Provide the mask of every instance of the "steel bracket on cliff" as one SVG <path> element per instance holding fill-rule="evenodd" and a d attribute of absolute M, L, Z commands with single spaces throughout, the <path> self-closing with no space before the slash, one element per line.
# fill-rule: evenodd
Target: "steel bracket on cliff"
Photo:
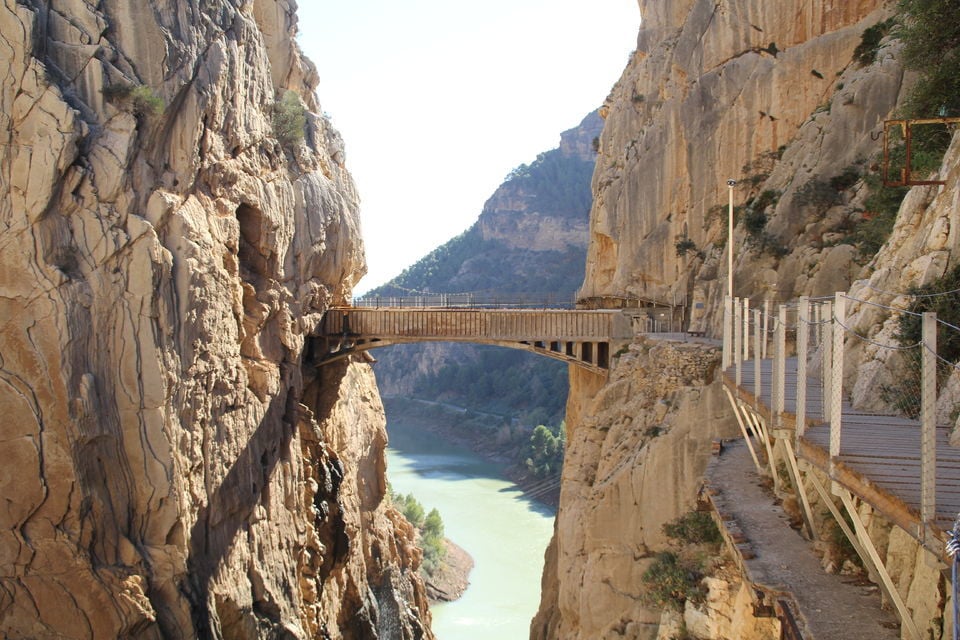
<path fill-rule="evenodd" d="M 943 125 L 949 127 L 960 123 L 960 117 L 938 117 L 921 119 L 900 119 L 888 120 L 884 122 L 883 142 L 883 156 L 882 175 L 884 186 L 890 187 L 928 185 L 942 185 L 946 181 L 940 180 L 928 180 L 914 179 L 912 163 L 913 153 L 913 127 L 921 126 Z M 905 153 L 905 157 L 898 172 L 899 176 L 891 177 L 891 145 L 896 145 L 902 142 Z"/>

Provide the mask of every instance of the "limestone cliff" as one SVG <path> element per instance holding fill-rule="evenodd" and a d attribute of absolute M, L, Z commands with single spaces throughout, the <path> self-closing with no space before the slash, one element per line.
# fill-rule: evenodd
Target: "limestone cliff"
<path fill-rule="evenodd" d="M 595 197 L 583 297 L 608 294 L 667 300 L 701 296 L 712 310 L 720 309 L 726 276 L 725 259 L 728 179 L 736 179 L 735 204 L 757 203 L 762 193 L 774 194 L 762 211 L 767 219 L 763 243 L 751 242 L 739 220 L 736 235 L 735 294 L 784 299 L 805 293 L 829 293 L 849 283 L 857 269 L 850 246 L 835 247 L 824 238 L 851 210 L 825 205 L 808 194 L 817 186 L 878 153 L 880 143 L 872 138 L 897 102 L 904 73 L 890 49 L 882 50 L 876 63 L 865 67 L 852 59 L 864 29 L 889 15 L 880 0 L 801 2 L 774 5 L 746 0 L 722 4 L 689 0 L 671 4 L 641 2 L 642 23 L 637 50 L 609 99 L 594 183 Z M 696 251 L 678 251 L 679 240 L 688 240 Z"/>
<path fill-rule="evenodd" d="M 853 60 L 865 29 L 890 16 L 890 7 L 880 0 L 764 3 L 748 0 L 720 3 L 691 0 L 667 3 L 639 1 L 642 20 L 637 49 L 602 110 L 606 121 L 594 176 L 590 243 L 581 298 L 615 296 L 659 300 L 703 300 L 712 333 L 718 334 L 725 283 L 727 178 L 739 181 L 733 194 L 738 209 L 753 207 L 761 213 L 762 232 L 751 236 L 740 213 L 736 233 L 735 294 L 761 301 L 833 293 L 862 275 L 856 248 L 843 242 L 844 231 L 860 219 L 865 192 L 862 182 L 833 179 L 864 170 L 881 147 L 874 137 L 898 102 L 906 78 L 893 41 L 884 40 L 872 64 Z M 650 552 L 663 543 L 659 526 L 693 507 L 696 486 L 704 471 L 704 440 L 719 431 L 724 404 L 689 379 L 657 389 L 658 371 L 624 364 L 622 357 L 608 383 L 573 371 L 567 411 L 568 446 L 556 533 L 547 556 L 541 609 L 532 626 L 531 638 L 657 638 L 660 617 L 644 600 L 639 580 Z M 871 265 L 876 286 L 914 284 L 946 262 L 946 251 L 953 246 L 955 196 L 921 189 L 908 197 L 892 242 Z M 890 546 L 889 554 L 905 558 L 902 585 L 916 602 L 941 600 L 936 579 L 919 586 L 918 549 Z M 666 435 L 650 439 L 651 427 L 659 425 L 655 403 L 679 395 L 681 410 L 658 409 L 672 424 Z M 743 627 L 730 632 L 738 638 L 765 637 Z M 908 246 L 924 245 L 922 258 Z"/>
<path fill-rule="evenodd" d="M 307 336 L 329 304 L 343 302 L 364 269 L 355 187 L 343 166 L 343 143 L 315 102 L 316 73 L 294 43 L 296 4 L 289 0 L 244 0 L 119 2 L 3 0 L 0 35 L 5 64 L 0 76 L 0 170 L 4 187 L 0 202 L 0 439 L 5 460 L 0 470 L 0 635 L 7 637 L 251 637 L 431 638 L 412 531 L 384 501 L 384 418 L 371 373 L 363 365 L 345 364 L 318 372 L 310 365 Z M 294 128 L 285 130 L 280 116 L 293 116 Z"/>
<path fill-rule="evenodd" d="M 555 535 L 548 552 L 541 609 L 532 626 L 532 638 L 656 638 L 661 612 L 644 600 L 645 587 L 642 576 L 665 541 L 662 525 L 693 509 L 702 474 L 709 459 L 713 438 L 733 436 L 735 430 L 719 385 L 708 385 L 718 365 L 718 350 L 703 345 L 663 343 L 641 339 L 620 356 L 608 382 L 593 373 L 571 370 L 572 389 L 567 415 L 568 437 Z"/>

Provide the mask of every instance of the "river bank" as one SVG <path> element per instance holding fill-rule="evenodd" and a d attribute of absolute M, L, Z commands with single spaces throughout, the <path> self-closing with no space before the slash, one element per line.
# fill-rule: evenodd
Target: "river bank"
<path fill-rule="evenodd" d="M 446 557 L 441 561 L 439 569 L 435 573 L 424 580 L 428 598 L 432 604 L 442 602 L 451 602 L 461 598 L 469 585 L 469 575 L 475 565 L 475 560 L 467 551 L 448 538 L 445 538 L 446 550 Z"/>
<path fill-rule="evenodd" d="M 396 396 L 383 396 L 383 400 L 388 422 L 415 424 L 453 444 L 470 450 L 488 460 L 504 466 L 504 474 L 527 496 L 555 510 L 559 503 L 559 474 L 549 478 L 536 478 L 528 471 L 520 454 L 532 428 L 528 429 L 511 424 L 508 416 L 473 410 L 446 403 Z"/>
<path fill-rule="evenodd" d="M 552 534 L 555 511 L 525 497 L 511 480 L 504 479 L 504 466 L 480 457 L 467 448 L 454 445 L 421 427 L 419 422 L 400 423 L 395 419 L 388 423 L 389 444 L 387 477 L 393 491 L 414 494 L 427 510 L 437 508 L 443 521 L 445 538 L 454 540 L 475 562 L 469 576 L 469 586 L 457 601 L 432 603 L 433 630 L 438 640 L 486 640 L 490 638 L 524 640 L 528 637 L 530 622 L 539 604 L 544 552 Z"/>

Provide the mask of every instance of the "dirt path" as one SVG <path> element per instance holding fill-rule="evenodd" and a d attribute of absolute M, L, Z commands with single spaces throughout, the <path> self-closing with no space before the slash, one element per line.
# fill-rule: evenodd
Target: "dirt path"
<path fill-rule="evenodd" d="M 810 543 L 788 525 L 788 517 L 774 501 L 773 495 L 764 487 L 743 440 L 725 444 L 724 451 L 708 471 L 708 483 L 716 495 L 712 498 L 719 509 L 733 517 L 748 540 L 756 557 L 744 561 L 749 578 L 754 584 L 791 594 L 799 609 L 799 623 L 805 628 L 803 637 L 819 640 L 899 640 L 898 620 L 891 611 L 882 610 L 879 589 L 873 585 L 859 586 L 848 576 L 828 574 L 823 571 Z"/>

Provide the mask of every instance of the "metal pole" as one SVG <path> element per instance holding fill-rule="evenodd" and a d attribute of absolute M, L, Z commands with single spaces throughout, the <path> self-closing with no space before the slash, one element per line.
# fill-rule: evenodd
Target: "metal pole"
<path fill-rule="evenodd" d="M 761 369 L 762 363 L 760 356 L 761 330 L 761 318 L 762 312 L 758 309 L 753 310 L 754 320 L 754 374 L 755 378 L 754 385 L 754 395 L 757 403 L 759 404 L 761 400 L 762 386 L 762 373 Z"/>
<path fill-rule="evenodd" d="M 749 314 L 750 307 L 749 298 L 743 298 L 743 357 L 744 361 L 749 360 L 750 343 L 749 338 L 750 333 L 749 329 L 750 319 L 750 312 Z"/>
<path fill-rule="evenodd" d="M 821 404 L 822 418 L 825 423 L 830 421 L 830 391 L 832 383 L 833 347 L 833 307 L 831 302 L 827 301 L 822 306 L 819 320 L 821 329 L 821 344 L 822 354 L 821 359 L 822 375 Z"/>
<path fill-rule="evenodd" d="M 845 321 L 845 305 L 846 299 L 843 292 L 835 293 L 834 312 L 833 342 L 832 353 L 833 358 L 831 384 L 829 397 L 830 401 L 830 472 L 831 480 L 835 480 L 836 476 L 835 466 L 841 450 L 842 408 L 842 389 L 844 366 L 844 355 L 843 351 L 844 331 L 842 325 Z M 839 490 L 839 486 L 833 481 L 834 494 Z"/>
<path fill-rule="evenodd" d="M 737 366 L 737 374 L 736 378 L 738 388 L 743 380 L 743 349 L 740 345 L 743 341 L 743 323 L 740 317 L 742 313 L 743 306 L 740 303 L 740 298 L 734 298 L 733 303 L 733 360 Z"/>
<path fill-rule="evenodd" d="M 809 328 L 808 318 L 809 312 L 809 300 L 804 296 L 799 298 L 797 333 L 797 385 L 795 417 L 796 415 L 795 441 L 799 444 L 799 438 L 805 434 L 806 409 L 807 373 L 807 359 Z"/>
<path fill-rule="evenodd" d="M 781 304 L 779 308 L 778 319 L 776 329 L 774 373 L 775 386 L 773 390 L 774 396 L 773 401 L 774 429 L 782 428 L 782 415 L 785 409 L 785 369 L 786 347 L 786 306 Z"/>
<path fill-rule="evenodd" d="M 731 366 L 732 362 L 731 356 L 732 354 L 732 306 L 733 302 L 731 296 L 725 296 L 724 301 L 723 335 L 722 366 L 725 371 Z"/>
<path fill-rule="evenodd" d="M 769 298 L 764 301 L 763 337 L 762 346 L 762 358 L 766 359 L 767 357 L 768 336 L 771 310 L 771 302 Z"/>
<path fill-rule="evenodd" d="M 733 298 L 733 252 L 734 240 L 733 231 L 734 227 L 733 220 L 734 216 L 733 191 L 736 181 L 732 179 L 727 179 L 729 201 L 728 210 L 728 236 L 727 240 L 728 244 L 728 282 L 727 293 L 728 297 Z"/>
<path fill-rule="evenodd" d="M 936 484 L 936 358 L 937 343 L 936 328 L 936 313 L 926 311 L 922 316 L 922 330 L 921 429 L 921 527 L 921 540 L 925 542 L 927 527 L 934 522 L 936 514 L 935 496 Z"/>

